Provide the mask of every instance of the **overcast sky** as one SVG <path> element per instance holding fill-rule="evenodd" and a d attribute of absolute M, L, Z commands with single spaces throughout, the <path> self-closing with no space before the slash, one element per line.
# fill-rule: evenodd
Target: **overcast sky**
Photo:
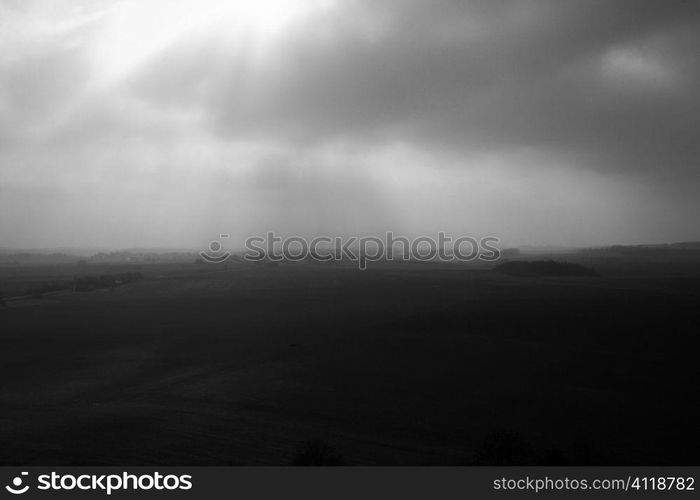
<path fill-rule="evenodd" d="M 700 1 L 433 0 L 258 0 L 246 2 L 203 0 L 64 1 L 0 0 L 0 247 L 200 247 L 221 233 L 231 233 L 234 241 L 270 230 L 283 234 L 328 235 L 376 234 L 386 230 L 412 235 L 442 231 L 477 236 L 496 235 L 509 244 L 587 245 L 700 240 Z"/>

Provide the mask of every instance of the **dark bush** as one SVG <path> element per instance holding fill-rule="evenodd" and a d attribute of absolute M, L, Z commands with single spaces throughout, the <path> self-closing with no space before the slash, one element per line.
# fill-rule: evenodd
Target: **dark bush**
<path fill-rule="evenodd" d="M 488 436 L 483 442 L 477 452 L 475 463 L 477 465 L 500 466 L 514 466 L 535 465 L 537 462 L 536 454 L 522 434 L 516 432 L 506 431 L 498 431 Z"/>
<path fill-rule="evenodd" d="M 344 465 L 344 461 L 341 455 L 338 454 L 332 446 L 319 439 L 302 442 L 291 464 L 295 466 L 339 466 Z"/>

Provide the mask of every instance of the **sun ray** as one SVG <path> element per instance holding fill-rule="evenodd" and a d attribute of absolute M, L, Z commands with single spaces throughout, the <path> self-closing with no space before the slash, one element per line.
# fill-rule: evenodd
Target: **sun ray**
<path fill-rule="evenodd" d="M 148 0 L 142 1 L 126 0 L 117 4 L 105 15 L 97 35 L 94 55 L 98 69 L 98 79 L 107 82 L 122 78 L 158 52 L 185 37 L 199 34 L 221 34 L 223 39 L 240 43 L 270 44 L 289 28 L 330 7 L 332 0 L 258 0 L 254 1 L 188 0 Z"/>

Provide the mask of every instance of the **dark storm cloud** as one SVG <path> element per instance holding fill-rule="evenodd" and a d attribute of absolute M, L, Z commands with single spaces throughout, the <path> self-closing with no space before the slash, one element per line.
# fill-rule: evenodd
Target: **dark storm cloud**
<path fill-rule="evenodd" d="M 672 171 L 685 176 L 695 173 L 700 147 L 696 137 L 700 119 L 700 64 L 697 53 L 700 13 L 697 2 L 623 1 L 605 2 L 520 1 L 516 2 L 405 1 L 351 2 L 328 19 L 322 19 L 294 35 L 276 55 L 274 65 L 258 67 L 239 53 L 209 51 L 205 40 L 199 48 L 174 48 L 170 60 L 167 54 L 135 83 L 142 96 L 168 106 L 203 106 L 215 132 L 225 137 L 274 137 L 304 144 L 338 140 L 380 142 L 409 140 L 429 147 L 460 151 L 493 150 L 532 147 L 570 155 L 591 168 L 603 170 Z"/>
<path fill-rule="evenodd" d="M 206 0 L 38 1 L 0 2 L 0 238 L 15 244 L 185 245 L 226 231 L 244 236 L 267 229 L 307 234 L 376 231 L 475 231 L 527 243 L 588 244 L 697 238 L 700 131 L 700 5 L 697 1 L 429 0 L 328 0 L 330 8 L 313 8 L 278 31 L 269 29 L 275 10 L 254 11 L 250 27 L 235 24 L 253 3 Z M 292 3 L 260 0 L 259 5 L 281 8 Z M 206 13 L 225 6 L 223 16 Z"/>

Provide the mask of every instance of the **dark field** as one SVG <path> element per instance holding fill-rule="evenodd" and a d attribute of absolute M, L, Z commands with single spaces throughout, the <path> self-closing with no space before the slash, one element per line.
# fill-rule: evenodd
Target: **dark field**
<path fill-rule="evenodd" d="M 189 264 L 92 266 L 79 270 L 73 265 L 0 268 L 0 290 L 6 298 L 29 283 L 68 280 L 79 274 L 141 272 L 144 279 L 112 288 L 85 292 L 59 291 L 7 301 L 0 309 L 0 463 L 4 465 L 290 464 L 303 442 L 319 438 L 348 464 L 407 465 L 438 464 L 700 464 L 700 403 L 699 332 L 700 259 L 593 258 L 579 261 L 596 269 L 598 277 L 516 277 L 458 265 L 376 264 L 363 273 L 352 266 L 292 264 L 272 268 L 244 263 L 222 266 Z"/>

